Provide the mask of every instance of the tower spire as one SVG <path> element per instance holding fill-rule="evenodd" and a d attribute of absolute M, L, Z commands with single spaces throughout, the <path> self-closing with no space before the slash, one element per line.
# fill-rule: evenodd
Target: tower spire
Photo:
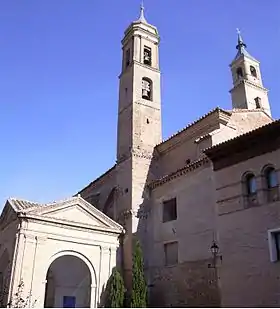
<path fill-rule="evenodd" d="M 145 1 L 141 0 L 140 11 L 140 15 L 138 19 L 139 22 L 147 23 L 147 22 L 144 15 L 144 2 Z"/>
<path fill-rule="evenodd" d="M 253 61 L 257 61 L 256 59 L 249 54 L 247 50 L 246 51 L 247 46 L 244 42 L 242 38 L 240 30 L 237 27 L 237 46 L 236 44 L 237 53 L 233 61 L 237 60 L 242 55 L 252 59 Z"/>
<path fill-rule="evenodd" d="M 246 47 L 247 47 L 243 40 L 241 36 L 241 33 L 239 29 L 237 27 L 236 31 L 237 30 L 238 39 L 238 43 L 236 47 L 237 51 L 238 50 L 241 54 L 244 48 L 244 51 Z"/>

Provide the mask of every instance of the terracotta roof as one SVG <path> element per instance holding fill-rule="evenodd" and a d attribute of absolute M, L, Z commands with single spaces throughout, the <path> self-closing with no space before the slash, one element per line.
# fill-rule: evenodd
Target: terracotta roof
<path fill-rule="evenodd" d="M 14 209 L 16 212 L 20 212 L 25 211 L 38 207 L 41 207 L 45 204 L 42 204 L 34 202 L 30 202 L 30 201 L 13 198 L 9 198 L 8 201 Z"/>
<path fill-rule="evenodd" d="M 105 172 L 97 178 L 90 183 L 85 187 L 79 191 L 79 192 L 74 195 L 75 196 L 79 194 L 91 186 L 95 183 L 97 182 L 105 176 L 115 169 L 116 165 L 116 163 L 114 166 Z"/>
<path fill-rule="evenodd" d="M 253 137 L 261 135 L 264 135 L 275 129 L 279 130 L 280 128 L 280 119 L 264 125 L 256 129 L 250 131 L 238 136 L 215 145 L 204 150 L 204 153 L 209 157 L 216 152 L 226 147 L 227 148 L 233 145 L 246 140 Z"/>
<path fill-rule="evenodd" d="M 198 119 L 190 123 L 185 127 L 178 131 L 174 134 L 172 135 L 168 138 L 159 144 L 155 146 L 158 147 L 163 144 L 167 142 L 176 136 L 180 135 L 182 133 L 188 129 L 189 128 L 198 123 L 212 114 L 216 112 L 220 112 L 226 114 L 230 116 L 232 113 L 233 112 L 222 109 L 218 107 L 216 107 L 216 108 L 210 111 L 204 115 L 202 116 Z"/>
<path fill-rule="evenodd" d="M 208 158 L 206 157 L 204 157 L 200 159 L 190 163 L 179 169 L 163 177 L 152 182 L 148 185 L 148 187 L 153 189 L 163 184 L 181 176 L 200 167 L 209 162 L 210 162 Z"/>

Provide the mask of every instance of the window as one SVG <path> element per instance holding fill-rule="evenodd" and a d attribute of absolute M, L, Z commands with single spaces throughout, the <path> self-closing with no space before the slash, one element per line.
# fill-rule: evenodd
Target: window
<path fill-rule="evenodd" d="M 255 100 L 256 108 L 261 108 L 261 98 L 257 97 L 253 100 Z"/>
<path fill-rule="evenodd" d="M 174 198 L 163 202 L 163 223 L 165 222 L 172 221 L 177 219 L 177 207 L 176 198 Z"/>
<path fill-rule="evenodd" d="M 63 296 L 63 308 L 75 308 L 76 306 L 76 297 L 74 296 Z"/>
<path fill-rule="evenodd" d="M 143 79 L 142 77 L 142 98 L 148 100 L 152 101 L 152 83 L 150 79 L 144 77 Z"/>
<path fill-rule="evenodd" d="M 265 170 L 265 175 L 267 187 L 269 189 L 271 189 L 278 186 L 277 174 L 276 173 L 275 169 L 272 167 L 270 167 Z"/>
<path fill-rule="evenodd" d="M 276 230 L 272 230 L 268 231 L 268 235 L 269 247 L 270 258 L 271 262 L 275 262 L 280 261 L 280 229 Z"/>
<path fill-rule="evenodd" d="M 250 174 L 246 176 L 246 192 L 248 196 L 256 194 L 257 191 L 256 180 L 255 176 L 252 174 Z"/>
<path fill-rule="evenodd" d="M 130 49 L 127 49 L 126 52 L 126 59 L 125 57 L 126 61 L 125 59 L 126 63 L 126 67 L 128 67 L 130 63 Z"/>
<path fill-rule="evenodd" d="M 151 48 L 150 48 L 146 46 L 144 46 L 144 64 L 147 65 L 151 66 Z"/>
<path fill-rule="evenodd" d="M 257 205 L 258 202 L 257 197 L 257 185 L 255 176 L 251 173 L 245 175 L 243 183 L 244 185 L 245 206 L 245 208 L 249 208 L 249 207 Z"/>
<path fill-rule="evenodd" d="M 238 79 L 243 77 L 243 71 L 241 67 L 237 68 L 236 72 L 237 76 Z"/>
<path fill-rule="evenodd" d="M 265 187 L 267 195 L 267 202 L 271 202 L 276 201 L 279 199 L 278 184 L 277 173 L 275 169 L 271 166 L 265 168 L 264 172 L 265 186 Z"/>
<path fill-rule="evenodd" d="M 176 265 L 178 262 L 178 242 L 172 242 L 164 244 L 164 249 L 165 261 L 165 265 L 167 266 Z"/>
<path fill-rule="evenodd" d="M 250 71 L 252 76 L 256 78 L 257 78 L 257 73 L 255 67 L 251 66 L 250 67 Z"/>

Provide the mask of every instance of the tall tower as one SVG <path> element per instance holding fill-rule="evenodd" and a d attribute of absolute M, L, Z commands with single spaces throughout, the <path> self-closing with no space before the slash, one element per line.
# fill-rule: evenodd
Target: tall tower
<path fill-rule="evenodd" d="M 124 259 L 125 281 L 131 280 L 132 262 L 132 243 L 133 235 L 137 232 L 139 237 L 139 231 L 141 223 L 141 210 L 145 201 L 145 187 L 149 176 L 151 161 L 155 145 L 162 141 L 161 118 L 161 102 L 159 56 L 158 50 L 159 44 L 159 35 L 156 27 L 148 23 L 144 16 L 144 8 L 142 4 L 140 12 L 140 16 L 137 21 L 132 22 L 125 32 L 122 42 L 122 71 L 120 75 L 118 115 L 117 146 L 117 173 L 118 197 L 116 203 L 116 216 L 119 222 L 124 225 L 126 232 L 124 243 Z"/>
<path fill-rule="evenodd" d="M 233 82 L 233 87 L 230 91 L 232 99 L 232 107 L 239 109 L 256 109 L 260 108 L 264 110 L 267 114 L 271 116 L 271 112 L 270 107 L 268 96 L 268 90 L 263 87 L 262 79 L 260 69 L 260 62 L 251 56 L 246 49 L 246 45 L 242 39 L 241 35 L 239 30 L 237 28 L 238 36 L 238 43 L 236 49 L 238 50 L 236 55 L 230 66 L 232 74 Z"/>

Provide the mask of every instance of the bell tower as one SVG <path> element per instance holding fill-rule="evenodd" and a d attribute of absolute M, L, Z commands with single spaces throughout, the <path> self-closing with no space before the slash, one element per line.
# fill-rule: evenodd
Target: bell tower
<path fill-rule="evenodd" d="M 116 218 L 119 223 L 123 225 L 126 231 L 123 248 L 124 273 L 127 289 L 131 285 L 132 265 L 132 248 L 133 236 L 136 232 L 140 239 L 139 225 L 141 225 L 141 217 L 140 213 L 145 199 L 145 189 L 155 146 L 162 141 L 161 116 L 161 98 L 160 81 L 159 58 L 159 35 L 156 27 L 148 23 L 144 15 L 144 8 L 141 4 L 140 14 L 139 18 L 135 21 L 131 23 L 125 32 L 122 41 L 122 69 L 119 78 L 119 94 L 117 140 L 117 177 L 118 195 L 116 203 Z"/>
<path fill-rule="evenodd" d="M 239 30 L 237 29 L 238 36 L 238 40 L 236 48 L 237 49 L 237 53 L 235 57 L 230 66 L 232 74 L 233 82 L 233 87 L 230 91 L 232 99 L 232 107 L 238 109 L 263 109 L 267 114 L 271 116 L 271 112 L 270 107 L 268 96 L 268 90 L 263 86 L 261 73 L 260 68 L 260 62 L 250 55 L 246 49 L 247 47 L 242 38 Z"/>
<path fill-rule="evenodd" d="M 120 75 L 119 94 L 118 123 L 117 150 L 117 161 L 121 161 L 127 156 L 130 151 L 140 147 L 150 151 L 154 146 L 161 141 L 161 119 L 160 78 L 158 50 L 159 40 L 159 36 L 156 27 L 148 24 L 144 16 L 144 7 L 141 5 L 140 15 L 139 19 L 133 22 L 126 30 L 122 42 L 122 71 Z"/>

